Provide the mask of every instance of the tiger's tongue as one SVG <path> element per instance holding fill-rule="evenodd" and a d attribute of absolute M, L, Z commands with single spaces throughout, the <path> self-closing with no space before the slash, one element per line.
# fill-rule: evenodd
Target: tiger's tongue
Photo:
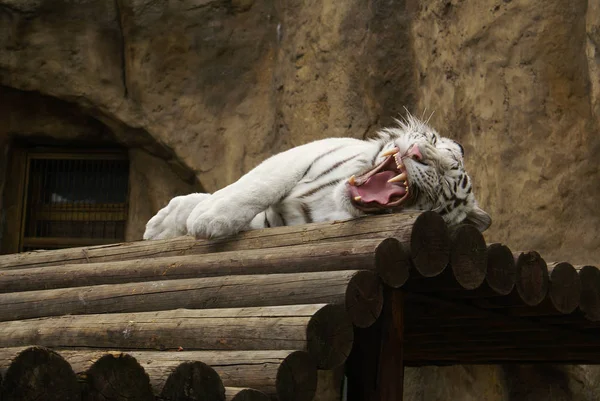
<path fill-rule="evenodd" d="M 391 197 L 394 196 L 403 197 L 406 193 L 406 189 L 398 183 L 388 183 L 387 181 L 397 175 L 397 173 L 390 171 L 383 171 L 372 176 L 363 184 L 357 187 L 355 187 L 360 197 L 361 195 L 361 202 L 367 203 L 370 202 L 376 202 L 383 205 L 389 203 Z"/>

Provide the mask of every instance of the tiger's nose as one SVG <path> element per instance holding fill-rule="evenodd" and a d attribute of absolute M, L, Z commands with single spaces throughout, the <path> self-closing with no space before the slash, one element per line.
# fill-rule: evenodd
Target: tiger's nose
<path fill-rule="evenodd" d="M 422 161 L 423 157 L 420 150 L 418 145 L 417 144 L 413 144 L 408 150 L 406 154 L 407 157 L 410 157 L 420 161 L 421 159 Z"/>

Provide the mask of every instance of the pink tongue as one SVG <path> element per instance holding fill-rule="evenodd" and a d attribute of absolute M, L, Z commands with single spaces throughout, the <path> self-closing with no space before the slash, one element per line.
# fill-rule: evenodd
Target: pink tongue
<path fill-rule="evenodd" d="M 383 205 L 389 203 L 391 197 L 394 196 L 403 197 L 406 193 L 405 188 L 399 183 L 388 183 L 387 181 L 397 175 L 397 173 L 390 171 L 384 171 L 371 176 L 366 182 L 360 186 L 356 187 L 358 193 L 361 197 L 361 201 L 364 203 L 372 202 L 376 202 Z"/>

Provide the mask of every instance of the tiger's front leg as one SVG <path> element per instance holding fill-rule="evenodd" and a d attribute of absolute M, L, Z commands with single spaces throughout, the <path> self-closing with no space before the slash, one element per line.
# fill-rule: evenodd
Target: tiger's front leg
<path fill-rule="evenodd" d="M 232 235 L 246 228 L 255 216 L 283 199 L 298 183 L 310 168 L 315 158 L 352 143 L 357 140 L 346 138 L 339 138 L 312 142 L 278 154 L 266 160 L 234 183 L 214 193 L 209 202 L 197 206 L 191 213 L 187 221 L 187 232 L 199 238 L 216 238 Z"/>

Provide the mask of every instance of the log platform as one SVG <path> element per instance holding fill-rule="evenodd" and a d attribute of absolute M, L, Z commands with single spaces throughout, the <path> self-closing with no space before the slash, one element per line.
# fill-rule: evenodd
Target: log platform
<path fill-rule="evenodd" d="M 311 401 L 320 390 L 340 389 L 340 368 L 346 371 L 349 400 L 402 400 L 404 366 L 463 364 L 530 363 L 600 364 L 600 271 L 597 264 L 573 265 L 566 261 L 546 261 L 537 251 L 490 242 L 472 226 L 447 227 L 438 214 L 427 212 L 368 217 L 342 222 L 331 222 L 250 231 L 225 239 L 207 241 L 188 238 L 0 255 L 0 398 L 29 401 L 49 393 L 68 400 L 120 399 L 161 400 L 252 400 Z"/>

